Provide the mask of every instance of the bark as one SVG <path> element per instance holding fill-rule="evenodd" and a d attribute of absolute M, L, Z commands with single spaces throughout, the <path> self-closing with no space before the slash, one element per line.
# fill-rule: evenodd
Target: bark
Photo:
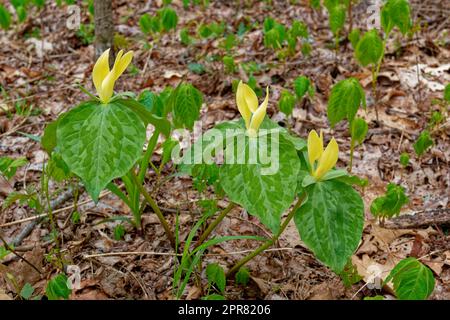
<path fill-rule="evenodd" d="M 450 208 L 444 208 L 440 209 L 425 210 L 417 212 L 413 215 L 403 215 L 386 221 L 384 227 L 391 229 L 402 229 L 425 228 L 434 225 L 450 225 Z"/>
<path fill-rule="evenodd" d="M 95 34 L 95 59 L 97 59 L 103 52 L 109 48 L 112 48 L 113 42 L 114 32 L 114 28 L 112 12 L 112 0 L 94 0 Z"/>

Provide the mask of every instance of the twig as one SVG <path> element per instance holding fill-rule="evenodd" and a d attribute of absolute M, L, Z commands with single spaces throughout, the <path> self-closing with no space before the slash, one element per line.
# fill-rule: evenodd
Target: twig
<path fill-rule="evenodd" d="M 0 234 L 0 239 L 3 243 L 6 250 L 10 251 L 16 256 L 22 260 L 40 274 L 42 274 L 42 272 L 35 266 L 29 261 L 21 255 L 17 253 L 15 249 L 11 247 L 1 235 Z"/>
<path fill-rule="evenodd" d="M 450 208 L 443 208 L 441 209 L 425 210 L 416 212 L 412 215 L 403 215 L 386 221 L 384 227 L 390 229 L 406 229 L 421 228 L 433 225 L 450 225 Z"/>
<path fill-rule="evenodd" d="M 136 255 L 144 255 L 167 256 L 182 256 L 182 254 L 178 254 L 169 252 L 164 252 L 142 251 L 132 251 L 128 252 L 116 252 L 102 253 L 96 254 L 84 255 L 83 258 L 86 259 L 101 257 L 119 256 Z M 248 253 L 255 250 L 245 250 L 229 252 L 221 253 L 215 253 L 205 254 L 205 256 L 217 256 L 232 255 L 236 255 Z M 282 247 L 280 248 L 274 248 L 265 250 L 265 252 L 279 251 L 283 251 L 294 250 L 294 248 L 286 247 Z"/>
<path fill-rule="evenodd" d="M 43 213 L 45 214 L 41 214 L 34 216 L 18 220 L 6 223 L 0 225 L 0 228 L 5 227 L 7 227 L 35 220 L 48 216 L 48 213 Z M 72 209 L 76 206 L 75 205 L 71 205 L 66 207 L 59 209 L 53 211 L 53 215 L 67 210 Z M 99 199 L 104 197 L 108 195 L 112 193 L 109 191 L 104 191 L 99 195 Z M 82 202 L 78 203 L 78 206 L 80 206 L 94 201 L 90 199 Z"/>
<path fill-rule="evenodd" d="M 15 247 L 19 246 L 22 242 L 32 231 L 42 220 L 42 219 L 43 218 L 34 220 L 23 228 L 21 231 L 11 243 L 14 247 Z M 73 197 L 73 189 L 71 186 L 69 189 L 57 197 L 55 200 L 51 201 L 50 206 L 52 210 L 61 205 Z M 83 188 L 80 186 L 76 186 L 80 189 Z"/>

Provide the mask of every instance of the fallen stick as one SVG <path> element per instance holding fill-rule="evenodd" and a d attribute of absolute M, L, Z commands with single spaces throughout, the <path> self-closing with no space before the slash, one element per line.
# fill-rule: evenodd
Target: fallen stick
<path fill-rule="evenodd" d="M 12 240 L 11 244 L 15 247 L 19 246 L 26 237 L 28 237 L 34 228 L 42 221 L 43 217 L 34 220 L 25 226 L 17 236 Z M 65 192 L 60 195 L 54 200 L 50 202 L 51 211 L 53 210 L 61 205 L 73 197 L 74 190 L 73 187 L 69 187 Z M 79 185 L 77 187 L 79 191 L 83 188 Z"/>
<path fill-rule="evenodd" d="M 44 213 L 38 215 L 21 219 L 2 224 L 1 223 L 0 228 L 5 227 L 7 227 L 15 225 L 24 223 L 30 221 L 37 220 L 41 218 L 49 216 L 48 215 L 48 213 Z M 75 205 L 71 205 L 66 207 L 54 210 L 52 214 L 57 214 L 59 213 L 75 207 Z M 99 199 L 100 199 L 112 193 L 109 191 L 104 191 L 99 195 Z M 81 206 L 94 201 L 91 199 L 78 203 L 78 206 Z"/>
<path fill-rule="evenodd" d="M 103 253 L 84 255 L 83 258 L 86 259 L 101 257 L 121 256 L 136 255 L 144 255 L 167 256 L 183 256 L 182 254 L 178 254 L 169 252 L 164 252 L 142 251 L 130 251 L 128 252 L 115 252 Z M 217 256 L 232 255 L 236 255 L 248 253 L 254 251 L 249 249 L 250 250 L 244 250 L 231 252 L 217 253 L 210 253 L 204 255 L 206 256 Z M 264 251 L 267 252 L 293 250 L 295 248 L 285 247 L 279 248 L 272 248 Z"/>
<path fill-rule="evenodd" d="M 429 226 L 436 225 L 450 225 L 450 208 L 442 208 L 440 209 L 436 209 L 419 211 L 414 214 L 410 215 L 402 215 L 398 217 L 385 221 L 384 228 L 393 229 L 404 229 L 425 228 Z"/>

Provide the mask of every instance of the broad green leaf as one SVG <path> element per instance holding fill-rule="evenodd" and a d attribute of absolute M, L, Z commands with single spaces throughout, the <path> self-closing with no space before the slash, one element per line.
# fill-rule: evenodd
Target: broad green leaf
<path fill-rule="evenodd" d="M 210 37 L 213 33 L 213 32 L 210 27 L 211 26 L 204 24 L 202 24 L 198 27 L 197 32 L 201 38 L 206 38 Z"/>
<path fill-rule="evenodd" d="M 161 22 L 164 30 L 168 31 L 172 29 L 176 29 L 176 28 L 178 21 L 178 17 L 176 11 L 170 8 L 164 8 L 159 11 L 159 13 L 161 18 Z"/>
<path fill-rule="evenodd" d="M 184 28 L 180 30 L 180 35 L 179 33 L 181 43 L 186 46 L 190 45 L 192 43 L 192 39 L 189 34 L 189 30 L 186 28 Z"/>
<path fill-rule="evenodd" d="M 69 288 L 67 284 L 68 280 L 67 276 L 63 274 L 59 274 L 49 281 L 46 288 L 46 295 L 49 300 L 58 300 L 62 298 L 64 299 L 68 299 L 70 294 L 72 290 Z"/>
<path fill-rule="evenodd" d="M 230 73 L 234 73 L 236 70 L 236 65 L 232 56 L 224 56 L 222 59 L 225 68 L 225 72 Z"/>
<path fill-rule="evenodd" d="M 159 117 L 163 117 L 164 111 L 164 106 L 162 101 L 160 97 L 152 92 L 148 90 L 144 90 L 139 96 L 138 98 L 138 102 L 142 104 L 148 111 L 155 115 Z"/>
<path fill-rule="evenodd" d="M 175 140 L 169 137 L 163 142 L 162 146 L 163 150 L 161 162 L 163 165 L 169 162 L 171 158 L 172 152 L 172 151 L 175 147 L 175 146 L 179 145 L 179 144 L 178 140 Z"/>
<path fill-rule="evenodd" d="M 310 0 L 310 2 L 309 2 L 311 7 L 314 9 L 316 9 L 320 8 L 320 0 Z"/>
<path fill-rule="evenodd" d="M 99 104 L 92 102 L 82 104 L 68 112 L 58 123 L 57 132 L 57 145 L 63 159 L 71 171 L 80 177 L 85 184 L 86 190 L 96 202 L 100 193 L 110 181 L 126 174 L 140 157 L 146 136 L 145 125 L 138 115 L 119 101 L 108 104 Z"/>
<path fill-rule="evenodd" d="M 410 30 L 412 25 L 411 14 L 410 6 L 408 0 L 388 0 L 382 9 L 381 14 L 381 18 L 382 26 L 387 35 L 389 34 L 394 26 L 397 26 L 403 35 L 404 35 Z"/>
<path fill-rule="evenodd" d="M 27 282 L 22 288 L 20 294 L 21 297 L 26 300 L 30 299 L 34 291 L 34 290 L 33 286 L 29 283 Z"/>
<path fill-rule="evenodd" d="M 296 20 L 292 23 L 291 29 L 289 31 L 290 34 L 295 37 L 308 38 L 309 36 L 308 29 L 307 25 L 304 22 Z"/>
<path fill-rule="evenodd" d="M 294 80 L 294 85 L 293 83 L 295 93 L 298 99 L 302 99 L 306 93 L 309 89 L 311 85 L 311 84 L 310 80 L 306 77 L 304 76 L 300 76 Z"/>
<path fill-rule="evenodd" d="M 68 179 L 71 175 L 70 169 L 69 169 L 67 165 L 64 161 L 59 153 L 55 152 L 54 151 L 51 155 L 46 167 L 47 174 L 55 181 L 57 182 L 61 182 L 64 180 Z"/>
<path fill-rule="evenodd" d="M 358 142 L 356 143 L 362 144 L 367 134 L 368 130 L 368 125 L 364 119 L 362 118 L 357 117 L 352 121 L 350 130 L 351 134 L 352 140 Z"/>
<path fill-rule="evenodd" d="M 192 147 L 185 152 L 178 167 L 179 172 L 193 175 L 195 178 L 207 169 L 211 164 L 206 164 L 204 154 L 209 155 L 217 148 L 221 151 L 233 139 L 242 141 L 239 154 L 244 156 L 234 157 L 240 159 L 240 164 L 225 164 L 220 167 L 220 184 L 230 199 L 240 204 L 251 214 L 256 216 L 267 226 L 273 230 L 278 230 L 282 212 L 287 209 L 295 197 L 297 173 L 300 165 L 296 151 L 305 149 L 306 143 L 303 139 L 292 137 L 287 133 L 286 129 L 280 127 L 275 123 L 266 118 L 262 124 L 260 129 L 269 129 L 279 132 L 279 169 L 274 175 L 260 175 L 263 168 L 267 172 L 269 165 L 263 165 L 258 162 L 246 165 L 248 157 L 248 149 L 249 139 L 245 135 L 245 126 L 243 120 L 238 121 L 221 123 L 205 133 L 196 141 Z M 268 159 L 264 163 L 270 163 L 271 149 L 264 146 L 271 141 L 269 135 L 266 142 L 261 142 L 262 146 L 260 150 L 268 150 Z M 272 192 L 278 188 L 284 193 Z"/>
<path fill-rule="evenodd" d="M 339 274 L 346 288 L 351 288 L 352 285 L 357 283 L 363 279 L 358 273 L 357 268 L 355 267 L 350 259 L 341 274 Z"/>
<path fill-rule="evenodd" d="M 433 292 L 435 284 L 435 280 L 432 272 L 430 269 L 415 258 L 411 257 L 402 260 L 394 267 L 384 282 L 387 283 L 392 280 L 397 298 L 401 300 L 426 300 Z"/>
<path fill-rule="evenodd" d="M 11 16 L 10 12 L 6 9 L 4 5 L 0 4 L 0 25 L 4 30 L 9 29 L 11 22 Z"/>
<path fill-rule="evenodd" d="M 354 27 L 348 36 L 348 38 L 351 43 L 354 50 L 356 49 L 357 45 L 358 44 L 361 37 L 361 33 L 360 29 Z"/>
<path fill-rule="evenodd" d="M 433 141 L 430 134 L 428 130 L 425 130 L 421 132 L 421 133 L 414 144 L 413 143 L 413 147 L 416 153 L 419 157 L 423 155 L 427 149 L 431 147 L 433 145 Z"/>
<path fill-rule="evenodd" d="M 154 16 L 154 17 L 150 16 L 148 13 L 144 13 L 139 20 L 139 24 L 141 31 L 145 34 L 149 34 L 159 32 L 161 31 L 161 23 L 159 17 Z"/>
<path fill-rule="evenodd" d="M 244 286 L 246 286 L 250 278 L 250 273 L 247 267 L 241 267 L 235 276 L 236 284 L 240 284 Z"/>
<path fill-rule="evenodd" d="M 409 202 L 409 198 L 405 194 L 405 189 L 401 186 L 391 183 L 387 184 L 387 190 L 384 196 L 378 197 L 375 199 L 373 201 L 370 208 L 371 213 L 375 216 L 389 217 L 393 217 L 399 215 L 400 211 L 403 206 Z"/>
<path fill-rule="evenodd" d="M 409 164 L 410 158 L 408 153 L 404 152 L 400 155 L 400 163 L 403 167 L 407 167 Z"/>
<path fill-rule="evenodd" d="M 155 113 L 148 111 L 147 107 L 136 101 L 131 99 L 119 99 L 114 101 L 114 105 L 120 106 L 122 108 L 131 110 L 135 114 L 141 119 L 145 126 L 146 126 L 150 123 L 167 137 L 169 136 L 171 131 L 171 127 L 170 122 L 166 119 L 156 115 L 160 106 L 158 106 L 159 102 L 156 100 Z"/>
<path fill-rule="evenodd" d="M 27 11 L 24 6 L 20 6 L 16 8 L 16 12 L 18 19 L 19 22 L 21 23 L 25 21 L 27 16 Z"/>
<path fill-rule="evenodd" d="M 297 175 L 300 168 L 300 164 L 295 146 L 280 133 L 278 143 L 271 141 L 272 139 L 268 136 L 265 143 L 260 137 L 258 150 L 267 150 L 268 165 L 262 164 L 261 157 L 250 151 L 250 140 L 246 135 L 240 138 L 236 136 L 236 140 L 243 140 L 243 142 L 235 144 L 234 151 L 235 159 L 241 158 L 243 161 L 235 161 L 242 163 L 226 163 L 220 167 L 220 173 L 221 185 L 230 200 L 236 202 L 244 208 L 251 214 L 259 218 L 261 222 L 275 233 L 279 230 L 281 217 L 282 213 L 289 208 L 295 197 L 297 184 Z M 255 161 L 250 161 L 249 152 L 252 158 L 259 158 Z M 278 149 L 278 160 L 273 156 Z M 231 145 L 226 146 L 225 155 L 229 149 Z M 238 151 L 238 148 L 242 148 L 242 152 Z M 278 191 L 283 189 L 283 193 Z"/>
<path fill-rule="evenodd" d="M 352 175 L 347 175 L 337 178 L 337 180 L 348 184 L 352 186 L 355 185 L 362 187 L 364 187 L 368 186 L 369 182 L 367 178 L 359 178 L 358 176 Z"/>
<path fill-rule="evenodd" d="M 56 147 L 57 145 L 57 140 L 56 136 L 57 130 L 58 121 L 65 115 L 61 114 L 58 119 L 48 124 L 44 130 L 44 133 L 41 139 L 41 143 L 44 150 L 50 155 Z"/>
<path fill-rule="evenodd" d="M 445 88 L 444 95 L 444 100 L 448 102 L 450 102 L 450 84 L 447 84 Z"/>
<path fill-rule="evenodd" d="M 280 99 L 278 103 L 280 111 L 289 116 L 292 112 L 294 108 L 296 99 L 295 100 L 295 96 L 291 94 L 288 90 L 282 90 Z"/>
<path fill-rule="evenodd" d="M 274 28 L 276 22 L 273 18 L 269 17 L 266 17 L 263 23 L 263 31 L 266 32 L 267 32 Z"/>
<path fill-rule="evenodd" d="M 32 195 L 14 191 L 10 193 L 9 193 L 5 200 L 3 201 L 2 205 L 2 209 L 9 208 L 7 207 L 11 206 L 14 202 L 19 201 L 21 205 L 27 202 L 34 202 L 36 197 L 35 195 Z"/>
<path fill-rule="evenodd" d="M 226 282 L 226 278 L 225 273 L 223 269 L 220 265 L 216 263 L 213 263 L 208 265 L 206 269 L 206 273 L 208 280 L 208 282 L 212 285 L 216 285 L 219 290 L 222 294 L 225 290 Z"/>
<path fill-rule="evenodd" d="M 267 48 L 280 49 L 282 46 L 282 41 L 281 36 L 277 29 L 276 30 L 275 28 L 268 31 L 264 34 L 264 44 Z"/>
<path fill-rule="evenodd" d="M 15 174 L 18 168 L 19 168 L 23 166 L 28 163 L 28 160 L 24 157 L 15 158 L 5 157 L 0 157 L 0 173 L 8 180 L 12 178 Z"/>
<path fill-rule="evenodd" d="M 335 180 L 317 182 L 307 188 L 307 200 L 298 210 L 294 217 L 295 222 L 301 238 L 310 250 L 312 250 L 317 258 L 332 269 L 335 273 L 341 273 L 350 258 L 356 249 L 358 245 L 362 235 L 364 220 L 364 207 L 363 202 L 359 194 L 350 186 L 342 182 Z"/>
<path fill-rule="evenodd" d="M 334 35 L 339 33 L 341 29 L 343 29 L 345 23 L 346 13 L 346 7 L 343 5 L 339 4 L 339 5 L 334 6 L 329 9 L 329 21 L 330 29 Z"/>
<path fill-rule="evenodd" d="M 383 42 L 379 35 L 377 30 L 373 29 L 365 33 L 358 42 L 356 46 L 355 52 L 355 56 L 361 65 L 365 67 L 370 64 L 376 65 L 382 58 L 383 54 Z"/>
<path fill-rule="evenodd" d="M 198 118 L 200 114 L 200 109 L 202 105 L 203 101 L 202 93 L 191 84 L 181 84 L 173 91 L 169 99 L 170 109 L 172 110 L 173 118 L 174 125 L 178 128 L 182 128 L 193 129 L 194 123 Z"/>
<path fill-rule="evenodd" d="M 354 78 L 348 78 L 337 83 L 332 89 L 329 99 L 327 111 L 328 118 L 332 127 L 337 123 L 346 118 L 350 122 L 352 122 L 360 106 L 365 107 L 366 103 L 365 94 L 363 89 L 358 80 Z"/>

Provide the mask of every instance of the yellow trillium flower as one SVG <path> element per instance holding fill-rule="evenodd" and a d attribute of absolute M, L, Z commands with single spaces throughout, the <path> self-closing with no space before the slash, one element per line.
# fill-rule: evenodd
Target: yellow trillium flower
<path fill-rule="evenodd" d="M 117 55 L 115 61 L 113 68 L 110 71 L 109 62 L 109 55 L 110 49 L 107 49 L 97 60 L 92 72 L 93 80 L 96 89 L 101 102 L 105 104 L 109 102 L 113 94 L 114 85 L 117 80 L 126 69 L 130 63 L 133 57 L 133 51 L 130 51 L 123 55 L 123 50 L 120 50 Z"/>
<path fill-rule="evenodd" d="M 338 158 L 339 149 L 336 141 L 333 137 L 327 146 L 325 150 L 323 150 L 323 134 L 321 130 L 320 137 L 314 129 L 309 133 L 307 142 L 308 154 L 308 158 L 311 168 L 311 174 L 316 180 L 320 180 L 324 175 L 336 165 Z"/>
<path fill-rule="evenodd" d="M 246 84 L 240 81 L 237 88 L 236 97 L 236 102 L 239 111 L 244 120 L 248 135 L 252 137 L 256 137 L 257 132 L 266 114 L 268 104 L 269 92 L 269 87 L 266 88 L 266 95 L 265 99 L 262 104 L 258 108 L 258 99 L 254 91 Z"/>

